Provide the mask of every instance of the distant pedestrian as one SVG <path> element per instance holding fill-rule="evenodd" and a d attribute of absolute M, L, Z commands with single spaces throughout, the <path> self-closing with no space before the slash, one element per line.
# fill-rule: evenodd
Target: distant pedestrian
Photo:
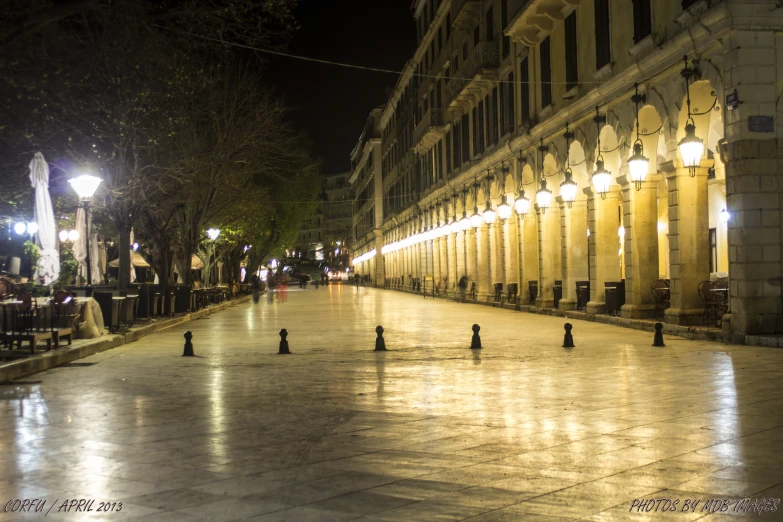
<path fill-rule="evenodd" d="M 463 275 L 460 279 L 458 283 L 458 286 L 460 294 L 460 298 L 462 302 L 466 302 L 466 294 L 468 282 L 468 280 L 467 276 Z"/>
<path fill-rule="evenodd" d="M 256 273 L 250 278 L 251 290 L 252 288 L 253 301 L 256 305 L 260 299 L 260 289 L 261 285 L 260 283 L 260 279 Z"/>

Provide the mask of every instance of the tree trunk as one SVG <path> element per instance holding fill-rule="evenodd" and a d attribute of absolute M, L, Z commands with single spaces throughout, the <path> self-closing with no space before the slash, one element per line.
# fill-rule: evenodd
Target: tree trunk
<path fill-rule="evenodd" d="M 119 253 L 118 282 L 118 290 L 127 290 L 131 281 L 130 280 L 131 259 L 130 258 L 130 226 L 118 226 L 119 234 L 119 240 L 118 249 Z"/>

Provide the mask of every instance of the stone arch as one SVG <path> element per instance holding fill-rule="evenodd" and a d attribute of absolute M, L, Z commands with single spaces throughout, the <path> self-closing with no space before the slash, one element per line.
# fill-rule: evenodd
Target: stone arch
<path fill-rule="evenodd" d="M 691 111 L 691 117 L 696 127 L 695 132 L 697 137 L 704 141 L 705 145 L 705 154 L 706 156 L 713 113 L 720 119 L 720 100 L 717 96 L 717 92 L 708 80 L 699 80 L 690 85 Z M 683 95 L 682 102 L 679 111 L 678 119 L 679 123 L 675 137 L 677 144 L 685 135 L 685 127 L 688 117 L 688 109 L 686 101 L 686 95 Z M 683 161 L 677 148 L 677 157 L 679 161 Z"/>
<path fill-rule="evenodd" d="M 584 197 L 582 189 L 589 185 L 589 179 L 587 173 L 587 161 L 583 145 L 579 141 L 575 141 L 570 144 L 568 161 L 573 175 L 573 181 L 578 184 L 577 195 L 577 199 Z"/>
<path fill-rule="evenodd" d="M 602 127 L 600 131 L 600 141 L 601 151 L 598 151 L 596 142 L 595 155 L 596 160 L 600 152 L 604 160 L 605 168 L 610 171 L 613 177 L 618 174 L 621 164 L 621 152 L 620 143 L 613 127 L 607 124 Z"/>
<path fill-rule="evenodd" d="M 661 119 L 657 110 L 653 105 L 643 105 L 639 111 L 639 129 L 640 137 L 643 147 L 644 155 L 649 159 L 649 166 L 648 175 L 657 172 L 659 160 L 658 156 L 659 144 L 661 140 L 661 134 L 663 131 Z M 628 141 L 631 144 L 635 143 L 637 138 L 636 131 L 636 119 L 634 119 L 632 127 L 633 131 Z M 627 163 L 627 157 L 634 153 L 632 145 L 628 150 L 625 160 Z"/>
<path fill-rule="evenodd" d="M 552 191 L 553 197 L 557 197 L 559 194 L 559 183 L 563 180 L 558 167 L 558 163 L 553 153 L 550 152 L 545 154 L 543 164 L 543 179 L 545 179 L 547 183 L 547 188 Z M 538 190 L 539 186 L 535 188 Z"/>

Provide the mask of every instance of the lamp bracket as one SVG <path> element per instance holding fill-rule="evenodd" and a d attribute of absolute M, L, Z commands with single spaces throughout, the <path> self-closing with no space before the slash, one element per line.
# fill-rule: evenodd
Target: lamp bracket
<path fill-rule="evenodd" d="M 641 94 L 637 92 L 633 96 L 632 94 L 631 100 L 634 104 L 638 105 L 640 103 L 644 104 L 645 102 L 646 104 L 646 94 L 643 93 Z"/>

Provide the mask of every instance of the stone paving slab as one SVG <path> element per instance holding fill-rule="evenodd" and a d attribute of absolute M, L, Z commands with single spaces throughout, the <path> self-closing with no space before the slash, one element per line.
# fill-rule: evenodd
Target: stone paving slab
<path fill-rule="evenodd" d="M 720 520 L 728 515 L 708 511 L 640 514 L 629 510 L 636 499 L 700 499 L 780 498 L 783 491 L 783 415 L 780 410 L 783 350 L 666 337 L 666 348 L 652 348 L 652 333 L 572 319 L 576 349 L 561 349 L 564 319 L 367 289 L 336 286 L 325 289 L 288 292 L 257 304 L 247 303 L 190 322 L 196 358 L 182 358 L 183 328 L 171 328 L 83 359 L 91 366 L 52 368 L 22 383 L 0 386 L 0 500 L 35 497 L 60 506 L 66 497 L 123 503 L 122 511 L 102 514 L 52 511 L 46 518 L 56 520 L 204 521 L 461 520 L 487 521 L 628 520 Z M 374 353 L 375 326 L 384 325 L 387 352 Z M 287 328 L 292 355 L 277 355 L 280 328 Z M 469 350 L 472 323 L 480 324 L 483 350 Z M 0 520 L 33 519 L 36 515 L 0 511 Z M 751 516 L 757 520 L 781 520 L 778 512 Z"/>

